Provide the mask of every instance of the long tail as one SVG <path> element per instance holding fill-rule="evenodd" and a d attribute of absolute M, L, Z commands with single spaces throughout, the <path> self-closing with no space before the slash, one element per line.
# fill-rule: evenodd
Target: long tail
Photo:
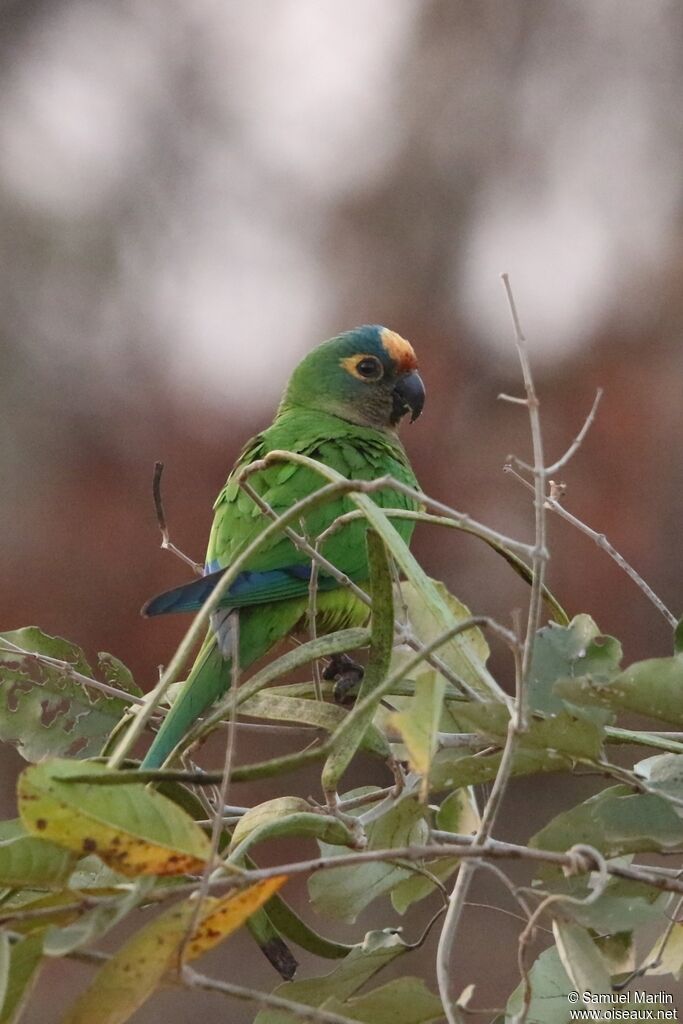
<path fill-rule="evenodd" d="M 142 768 L 154 769 L 161 766 L 193 723 L 229 688 L 231 679 L 231 660 L 223 657 L 214 634 L 211 629 L 205 639 L 183 688 L 172 707 L 141 764 Z"/>
<path fill-rule="evenodd" d="M 188 677 L 140 767 L 153 769 L 162 766 L 189 728 L 231 685 L 232 670 L 230 657 L 231 643 L 226 635 L 227 617 L 219 614 L 214 619 Z M 292 631 L 298 621 L 307 613 L 308 597 L 276 601 L 251 608 L 242 608 L 239 613 L 239 655 L 241 670 L 246 669 L 265 654 L 275 644 Z"/>

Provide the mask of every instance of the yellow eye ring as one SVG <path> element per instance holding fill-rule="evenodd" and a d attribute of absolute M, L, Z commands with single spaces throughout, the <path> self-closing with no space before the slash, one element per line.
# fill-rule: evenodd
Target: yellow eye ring
<path fill-rule="evenodd" d="M 381 379 L 384 372 L 384 368 L 381 362 L 376 356 L 369 354 L 363 354 L 359 356 L 348 357 L 342 360 L 342 364 L 347 371 L 359 379 L 366 381 L 375 381 Z"/>

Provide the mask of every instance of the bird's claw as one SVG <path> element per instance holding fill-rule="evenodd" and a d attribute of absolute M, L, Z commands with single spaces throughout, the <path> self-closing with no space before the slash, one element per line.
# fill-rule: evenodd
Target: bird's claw
<path fill-rule="evenodd" d="M 322 674 L 323 679 L 335 681 L 333 696 L 335 703 L 345 706 L 352 706 L 358 694 L 359 688 L 364 676 L 364 667 L 347 655 L 342 653 L 333 655 Z"/>

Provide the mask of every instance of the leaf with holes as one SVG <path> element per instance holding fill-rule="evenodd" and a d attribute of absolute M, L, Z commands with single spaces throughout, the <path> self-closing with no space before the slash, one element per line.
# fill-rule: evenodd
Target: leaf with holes
<path fill-rule="evenodd" d="M 48 756 L 68 756 L 87 757 L 99 753 L 104 741 L 128 705 L 126 701 L 89 687 L 85 681 L 79 681 L 74 674 L 93 680 L 93 672 L 80 648 L 60 638 L 49 636 L 36 627 L 25 628 L 0 634 L 0 678 L 2 697 L 0 704 L 0 739 L 15 746 L 26 760 L 34 762 Z M 100 669 L 105 682 L 134 695 L 141 695 L 125 666 L 111 655 L 100 654 Z"/>
<path fill-rule="evenodd" d="M 607 679 L 581 675 L 578 679 L 560 679 L 553 688 L 557 697 L 577 704 L 598 706 L 617 711 L 628 711 L 679 726 L 683 726 L 683 653 L 672 657 L 650 659 L 633 664 L 623 671 Z"/>
<path fill-rule="evenodd" d="M 552 623 L 537 632 L 531 669 L 530 704 L 535 710 L 549 712 L 562 711 L 565 705 L 554 689 L 557 680 L 582 676 L 608 681 L 618 673 L 622 654 L 621 645 L 615 638 L 601 634 L 596 624 L 587 614 L 577 615 L 566 628 Z"/>

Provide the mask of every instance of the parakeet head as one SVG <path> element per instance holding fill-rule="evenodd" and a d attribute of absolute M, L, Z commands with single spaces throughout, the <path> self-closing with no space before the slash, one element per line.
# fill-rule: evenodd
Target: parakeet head
<path fill-rule="evenodd" d="M 396 333 L 380 325 L 365 325 L 339 335 L 319 345 L 306 356 L 292 374 L 281 404 L 281 411 L 296 406 L 328 412 L 352 423 L 393 431 L 405 415 L 410 413 L 411 423 L 421 414 L 425 398 L 424 386 L 417 370 L 417 360 L 411 345 Z"/>

